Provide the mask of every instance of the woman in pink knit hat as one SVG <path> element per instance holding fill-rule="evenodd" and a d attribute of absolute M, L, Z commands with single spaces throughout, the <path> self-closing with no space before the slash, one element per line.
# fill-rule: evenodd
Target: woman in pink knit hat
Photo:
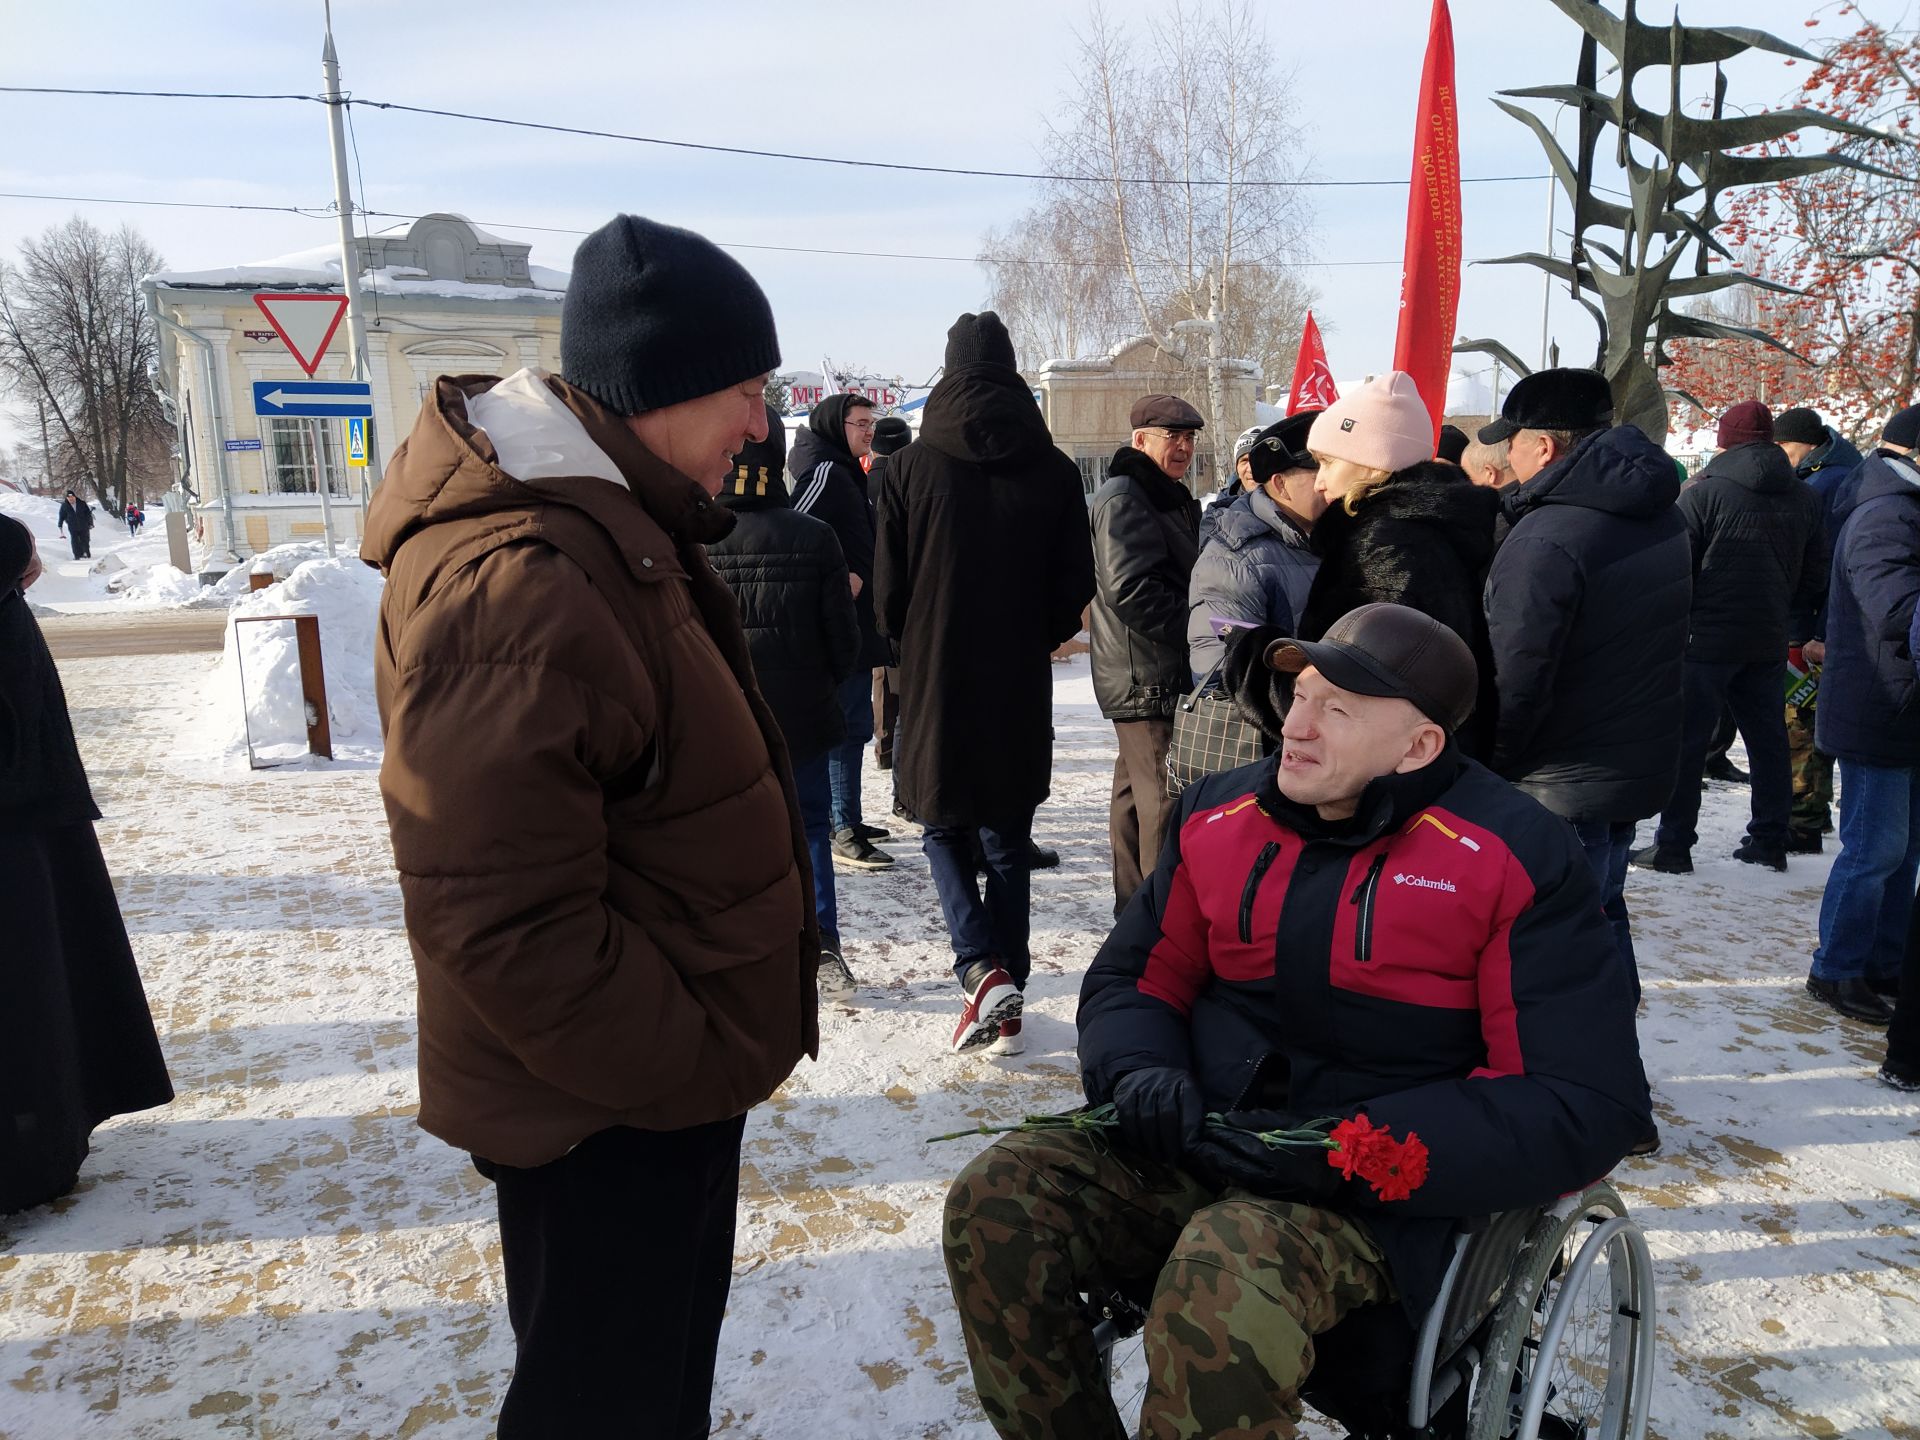
<path fill-rule="evenodd" d="M 1317 641 L 1338 618 L 1364 603 L 1389 602 L 1410 606 L 1443 621 L 1470 645 L 1480 666 L 1482 699 L 1492 696 L 1492 665 L 1481 595 L 1493 551 L 1497 496 L 1467 480 L 1460 468 L 1436 461 L 1434 421 L 1408 374 L 1394 370 L 1344 395 L 1314 420 L 1306 446 L 1319 462 L 1317 487 L 1329 506 L 1312 531 L 1311 545 L 1323 558 L 1299 622 L 1299 638 Z M 1480 733 L 1491 733 L 1491 703 L 1487 703 L 1459 737 L 1469 753 L 1478 753 Z"/>

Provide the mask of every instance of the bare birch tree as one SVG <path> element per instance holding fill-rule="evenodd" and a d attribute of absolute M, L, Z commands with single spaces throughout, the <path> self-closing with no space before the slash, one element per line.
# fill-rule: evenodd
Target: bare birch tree
<path fill-rule="evenodd" d="M 1259 10 L 1242 0 L 1180 0 L 1144 31 L 1130 34 L 1095 5 L 1081 34 L 1065 101 L 1042 146 L 1046 168 L 1055 175 L 1033 208 L 982 244 L 994 303 L 1008 323 L 1025 366 L 1053 356 L 1085 355 L 1142 333 L 1191 371 L 1193 389 L 1206 394 L 1217 465 L 1223 470 L 1233 436 L 1223 433 L 1219 360 L 1250 358 L 1269 381 L 1289 374 L 1304 310 L 1314 296 L 1295 269 L 1308 255 L 1315 219 L 1303 188 L 1308 154 L 1292 107 L 1290 78 L 1274 57 Z"/>
<path fill-rule="evenodd" d="M 51 452 L 75 489 L 89 489 L 110 513 L 122 516 L 129 496 L 164 489 L 169 429 L 148 375 L 158 355 L 154 327 L 137 291 L 140 278 L 161 268 L 161 258 L 139 233 L 126 225 L 109 235 L 78 216 L 21 244 L 18 265 L 0 264 L 0 382 L 40 410 L 51 431 Z"/>

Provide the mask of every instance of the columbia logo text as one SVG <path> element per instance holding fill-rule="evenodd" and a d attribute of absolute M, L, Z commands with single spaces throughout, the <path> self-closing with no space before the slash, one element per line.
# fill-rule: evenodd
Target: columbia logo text
<path fill-rule="evenodd" d="M 1430 878 L 1420 875 L 1413 875 L 1402 872 L 1394 875 L 1394 884 L 1452 893 L 1456 892 L 1456 885 L 1451 880 Z"/>

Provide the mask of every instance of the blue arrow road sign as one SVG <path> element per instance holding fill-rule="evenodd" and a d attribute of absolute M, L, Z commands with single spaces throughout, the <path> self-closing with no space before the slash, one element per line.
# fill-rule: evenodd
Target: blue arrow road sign
<path fill-rule="evenodd" d="M 372 413 L 370 382 L 329 382 L 278 380 L 253 382 L 254 413 L 259 416 L 278 417 L 370 417 Z"/>

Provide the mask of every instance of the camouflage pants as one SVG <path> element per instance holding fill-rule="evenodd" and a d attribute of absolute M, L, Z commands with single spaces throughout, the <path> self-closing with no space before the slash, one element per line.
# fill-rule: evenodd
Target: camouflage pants
<path fill-rule="evenodd" d="M 1235 1440 L 1284 1440 L 1297 1434 L 1299 1385 L 1314 1363 L 1314 1338 L 1361 1304 L 1391 1299 L 1394 1291 L 1380 1251 L 1356 1219 L 1236 1190 L 1218 1192 L 1179 1170 L 1121 1156 L 1111 1146 L 1079 1133 L 1056 1131 L 1005 1136 L 966 1166 L 949 1191 L 944 1220 L 945 1257 L 980 1401 L 1000 1437 L 1043 1440 L 1125 1440 L 1079 1296 L 1091 1287 L 1151 1281 L 1153 1298 L 1144 1336 L 1149 1376 L 1138 1434 L 1153 1440 L 1231 1437 Z"/>
<path fill-rule="evenodd" d="M 1787 706 L 1786 723 L 1792 779 L 1793 798 L 1789 826 L 1793 835 L 1816 836 L 1832 832 L 1833 759 L 1814 748 L 1817 701 L 1803 706 Z"/>

